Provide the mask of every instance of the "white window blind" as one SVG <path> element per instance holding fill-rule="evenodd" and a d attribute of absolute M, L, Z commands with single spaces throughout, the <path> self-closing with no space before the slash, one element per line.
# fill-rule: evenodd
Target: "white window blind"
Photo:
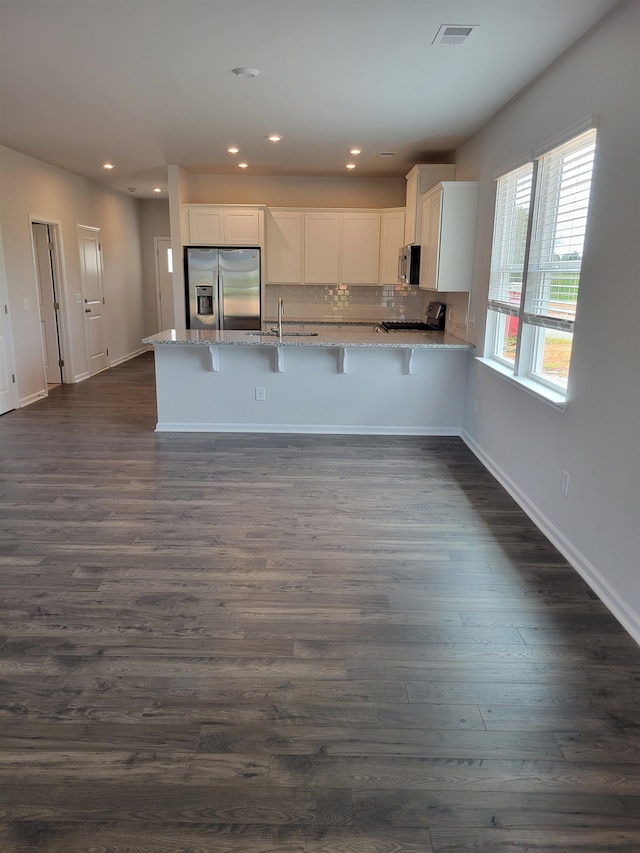
<path fill-rule="evenodd" d="M 595 159 L 596 131 L 591 120 L 536 150 L 532 164 L 514 166 L 509 172 L 498 178 L 485 342 L 485 358 L 499 365 L 499 370 L 534 393 L 555 404 L 564 404 L 567 399 L 575 317 L 586 232 L 591 180 Z"/>
<path fill-rule="evenodd" d="M 570 323 L 574 321 L 585 235 L 594 156 L 596 130 L 590 130 L 539 158 L 536 180 L 536 198 L 526 283 L 525 313 L 531 322 Z"/>
<path fill-rule="evenodd" d="M 527 241 L 527 235 L 533 176 L 533 164 L 528 163 L 522 167 L 498 179 L 489 287 L 489 299 L 495 308 L 506 313 L 519 314 Z"/>

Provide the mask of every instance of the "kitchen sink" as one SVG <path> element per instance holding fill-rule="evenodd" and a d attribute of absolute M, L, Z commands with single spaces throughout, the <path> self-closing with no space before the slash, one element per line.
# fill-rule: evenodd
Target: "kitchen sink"
<path fill-rule="evenodd" d="M 298 332 L 286 331 L 282 333 L 282 337 L 304 337 L 317 336 L 319 332 Z M 279 337 L 279 333 L 276 331 L 266 331 L 262 332 L 254 331 L 244 333 L 250 336 L 261 336 Z"/>

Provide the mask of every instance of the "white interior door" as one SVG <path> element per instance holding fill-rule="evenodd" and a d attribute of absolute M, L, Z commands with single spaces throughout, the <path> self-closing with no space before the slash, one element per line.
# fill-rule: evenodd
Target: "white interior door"
<path fill-rule="evenodd" d="M 18 403 L 17 387 L 15 381 L 15 367 L 8 311 L 8 296 L 2 247 L 2 240 L 0 234 L 0 415 L 17 407 Z"/>
<path fill-rule="evenodd" d="M 175 328 L 173 284 L 173 263 L 171 243 L 170 238 L 155 238 L 156 260 L 156 281 L 157 303 L 158 331 Z"/>
<path fill-rule="evenodd" d="M 92 375 L 108 367 L 108 342 L 102 280 L 102 267 L 99 229 L 78 225 L 78 235 L 80 254 L 81 282 L 85 321 L 85 331 L 89 373 Z"/>
<path fill-rule="evenodd" d="M 35 264 L 39 303 L 41 328 L 46 379 L 48 384 L 59 384 L 62 380 L 62 363 L 58 319 L 59 303 L 57 298 L 52 251 L 53 245 L 50 228 L 47 224 L 33 222 L 32 229 Z"/>

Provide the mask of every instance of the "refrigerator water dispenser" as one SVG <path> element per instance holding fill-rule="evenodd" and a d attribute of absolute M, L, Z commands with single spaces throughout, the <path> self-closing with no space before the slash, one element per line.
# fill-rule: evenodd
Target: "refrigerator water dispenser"
<path fill-rule="evenodd" d="M 213 315 L 213 287 L 210 285 L 197 285 L 195 289 L 196 291 L 197 313 L 199 315 Z"/>

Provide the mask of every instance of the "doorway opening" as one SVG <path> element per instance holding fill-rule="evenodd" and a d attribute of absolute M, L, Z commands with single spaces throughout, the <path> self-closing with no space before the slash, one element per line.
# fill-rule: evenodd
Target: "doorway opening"
<path fill-rule="evenodd" d="M 156 279 L 157 332 L 175 327 L 174 312 L 173 279 L 173 258 L 170 238 L 154 237 L 155 253 Z"/>
<path fill-rule="evenodd" d="M 38 221 L 32 221 L 31 226 L 42 341 L 43 364 L 48 390 L 65 382 L 65 371 L 63 336 L 63 325 L 61 319 L 61 287 L 57 224 Z"/>

